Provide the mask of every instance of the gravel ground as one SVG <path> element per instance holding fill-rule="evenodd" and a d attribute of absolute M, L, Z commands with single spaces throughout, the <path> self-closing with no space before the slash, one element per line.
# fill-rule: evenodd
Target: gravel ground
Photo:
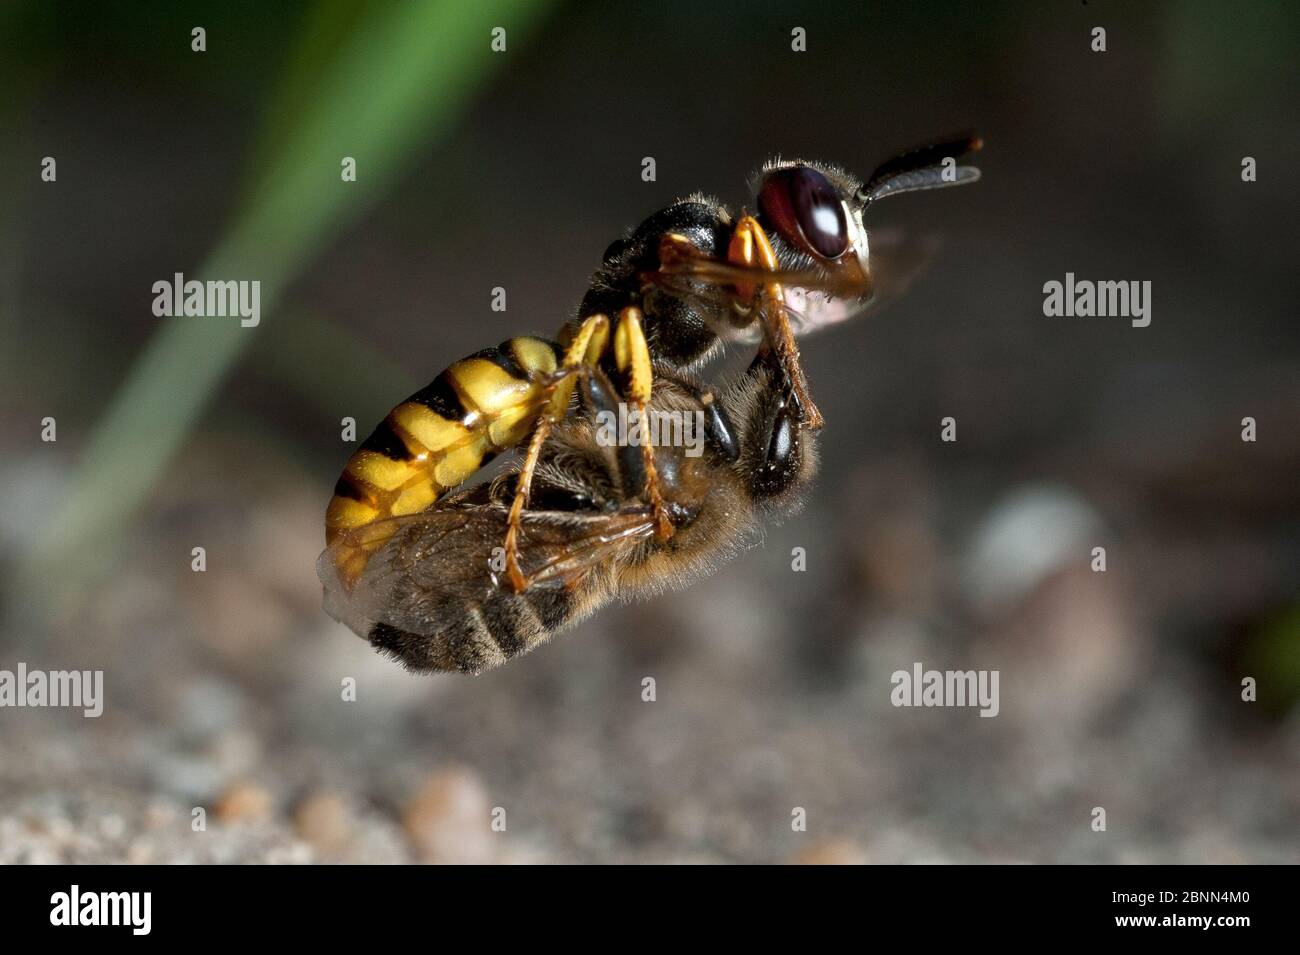
<path fill-rule="evenodd" d="M 105 669 L 105 714 L 96 720 L 55 710 L 7 710 L 0 745 L 0 862 L 1300 862 L 1300 727 L 1295 710 L 1241 702 L 1231 634 L 1243 607 L 1255 607 L 1288 572 L 1268 536 L 1217 543 L 1187 522 L 1130 524 L 1106 574 L 1091 572 L 1086 544 L 1108 509 L 1059 486 L 1027 486 L 977 507 L 942 503 L 972 498 L 928 486 L 920 471 L 901 465 L 861 468 L 768 536 L 763 545 L 684 593 L 608 611 L 524 659 L 481 677 L 408 675 L 321 614 L 312 568 L 319 517 L 312 497 L 253 468 L 234 484 L 203 481 L 205 453 L 189 458 L 194 480 L 177 480 L 111 586 L 91 591 L 44 630 L 6 633 L 6 658 L 50 669 L 72 665 Z M 1000 670 L 1000 714 L 986 720 L 971 709 L 894 708 L 889 675 L 918 661 L 935 668 Z M 189 540 L 207 543 L 208 571 L 190 572 Z M 791 547 L 808 547 L 808 571 L 791 571 Z M 1093 807 L 1106 809 L 1107 831 L 1092 831 Z M 262 502 L 250 512 L 243 492 L 256 485 Z M 655 679 L 655 701 L 642 700 L 643 678 Z M 341 683 L 356 680 L 356 700 L 344 701 Z M 1182 619 L 1193 608 L 1209 638 Z"/>

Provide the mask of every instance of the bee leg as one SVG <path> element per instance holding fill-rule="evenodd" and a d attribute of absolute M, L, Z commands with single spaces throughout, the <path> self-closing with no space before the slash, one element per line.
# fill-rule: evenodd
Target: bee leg
<path fill-rule="evenodd" d="M 786 312 L 783 289 L 778 282 L 767 282 L 756 290 L 751 286 L 737 286 L 737 290 L 746 300 L 757 298 L 760 320 L 764 323 L 765 347 L 773 351 L 793 385 L 798 406 L 801 410 L 804 425 L 811 430 L 819 430 L 825 421 L 812 401 L 800 361 L 799 351 Z M 735 264 L 771 271 L 779 270 L 775 253 L 765 232 L 753 216 L 746 215 L 738 222 L 728 249 L 728 260 Z"/>
<path fill-rule="evenodd" d="M 661 493 L 659 478 L 654 459 L 654 447 L 649 438 L 649 404 L 652 396 L 653 380 L 653 369 L 641 321 L 642 314 L 639 308 L 628 306 L 620 312 L 613 338 L 615 366 L 626 377 L 628 397 L 638 413 L 646 439 L 641 443 L 642 461 L 645 473 L 645 499 L 654 512 L 657 527 L 656 535 L 660 541 L 669 539 L 675 531 Z"/>
<path fill-rule="evenodd" d="M 542 450 L 554 424 L 565 416 L 577 379 L 586 366 L 594 365 L 605 351 L 609 337 L 609 322 L 606 316 L 598 314 L 585 319 L 569 341 L 557 372 L 547 383 L 550 395 L 536 425 L 521 467 L 507 520 L 507 528 L 504 542 L 505 568 L 512 587 L 518 594 L 527 589 L 529 581 L 519 564 L 519 541 L 522 513 L 527 504 L 532 481 Z"/>
<path fill-rule="evenodd" d="M 706 439 L 721 454 L 728 460 L 734 462 L 740 458 L 740 448 L 736 435 L 736 430 L 713 390 L 702 386 L 691 380 L 674 373 L 661 365 L 657 373 L 660 380 L 669 380 L 693 397 L 700 404 L 704 417 L 704 431 Z"/>

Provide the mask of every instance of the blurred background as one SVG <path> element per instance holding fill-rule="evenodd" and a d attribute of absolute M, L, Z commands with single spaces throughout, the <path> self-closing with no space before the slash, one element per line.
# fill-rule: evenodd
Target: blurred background
<path fill-rule="evenodd" d="M 0 10 L 0 491 L 0 668 L 104 669 L 105 713 L 97 720 L 60 710 L 0 710 L 0 861 L 865 862 L 1300 862 L 1300 336 L 1296 329 L 1296 8 L 1278 3 L 758 3 L 330 2 L 316 4 L 12 3 Z M 806 511 L 770 531 L 763 545 L 681 594 L 607 611 L 529 656 L 481 677 L 408 675 L 323 614 L 314 568 L 329 492 L 348 455 L 339 419 L 355 416 L 362 436 L 397 402 L 456 359 L 518 333 L 552 334 L 573 312 L 606 245 L 649 213 L 696 189 L 744 204 L 747 175 L 772 153 L 828 159 L 864 174 L 902 149 L 969 127 L 986 136 L 980 185 L 883 203 L 868 225 L 927 237 L 939 250 L 907 296 L 885 310 L 807 340 L 803 356 L 826 426 L 823 473 Z M 890 706 L 890 673 L 919 661 L 928 668 L 1000 670 L 1001 715 Z M 153 316 L 151 285 L 173 276 L 261 280 L 261 322 Z M 1152 323 L 1043 316 L 1043 283 L 1076 277 L 1153 282 Z M 357 182 L 340 182 L 342 157 L 356 158 Z M 939 441 L 943 417 L 957 419 L 957 442 Z M 791 548 L 807 549 L 807 572 L 791 572 Z M 791 52 L 792 28 L 807 29 L 807 53 Z M 507 312 L 490 310 L 494 286 L 508 290 Z M 1240 700 L 1245 676 L 1258 680 L 1258 702 Z M 487 829 L 494 806 L 506 810 L 506 832 Z M 191 571 L 192 547 L 206 548 L 207 571 Z M 1241 181 L 1245 156 L 1257 159 L 1258 182 Z M 1107 52 L 1091 51 L 1094 26 L 1106 28 Z M 1093 807 L 1106 808 L 1107 832 L 1092 832 Z M 1240 440 L 1245 416 L 1257 419 L 1258 440 Z M 57 420 L 57 442 L 41 441 L 43 418 Z M 657 181 L 641 181 L 644 156 L 656 158 Z M 656 678 L 657 702 L 641 701 L 644 677 Z"/>

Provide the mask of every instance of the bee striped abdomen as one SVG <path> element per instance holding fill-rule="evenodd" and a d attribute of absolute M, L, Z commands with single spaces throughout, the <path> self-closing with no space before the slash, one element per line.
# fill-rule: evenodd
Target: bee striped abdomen
<path fill-rule="evenodd" d="M 578 605 L 578 597 L 564 590 L 548 589 L 517 594 L 501 591 L 482 602 L 466 602 L 444 607 L 437 618 L 445 622 L 445 629 L 433 634 L 417 634 L 382 623 L 374 624 L 367 638 L 379 650 L 401 661 L 410 669 L 477 673 L 497 666 L 540 645 L 572 619 Z"/>
<path fill-rule="evenodd" d="M 326 514 L 326 542 L 331 545 L 342 532 L 388 518 L 423 511 L 501 452 L 514 447 L 528 436 L 546 399 L 543 377 L 556 369 L 561 347 L 546 339 L 519 336 L 457 362 L 438 375 L 433 382 L 395 407 L 353 454 L 338 481 Z M 340 548 L 336 562 L 345 579 L 355 580 L 383 539 L 375 539 L 359 547 Z"/>

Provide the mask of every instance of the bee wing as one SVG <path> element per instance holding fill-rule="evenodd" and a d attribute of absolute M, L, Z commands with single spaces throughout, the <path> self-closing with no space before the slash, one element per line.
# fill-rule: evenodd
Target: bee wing
<path fill-rule="evenodd" d="M 485 602 L 500 588 L 510 590 L 502 559 L 508 509 L 496 503 L 461 506 L 450 506 L 375 522 L 342 534 L 322 554 L 316 567 L 325 590 L 325 610 L 364 637 L 377 622 L 416 633 L 436 633 L 442 618 L 467 604 Z M 595 574 L 608 574 L 617 560 L 655 532 L 654 519 L 648 508 L 630 507 L 615 511 L 523 511 L 519 541 L 520 566 L 533 588 L 577 588 Z M 369 558 L 356 580 L 350 582 L 338 570 L 359 547 L 369 552 Z"/>
<path fill-rule="evenodd" d="M 738 301 L 732 284 L 757 284 L 774 281 L 781 283 L 786 297 L 784 308 L 794 334 L 801 337 L 849 320 L 866 311 L 877 312 L 902 297 L 920 275 L 924 273 L 937 255 L 939 244 L 933 236 L 921 236 L 890 229 L 872 229 L 870 258 L 872 285 L 872 296 L 865 301 L 839 295 L 840 288 L 834 277 L 819 273 L 784 270 L 770 271 L 715 260 L 692 260 L 689 273 L 653 273 L 657 284 L 677 294 L 728 306 Z M 763 340 L 762 322 L 755 322 L 742 327 L 714 323 L 714 331 L 726 341 L 753 345 Z"/>

